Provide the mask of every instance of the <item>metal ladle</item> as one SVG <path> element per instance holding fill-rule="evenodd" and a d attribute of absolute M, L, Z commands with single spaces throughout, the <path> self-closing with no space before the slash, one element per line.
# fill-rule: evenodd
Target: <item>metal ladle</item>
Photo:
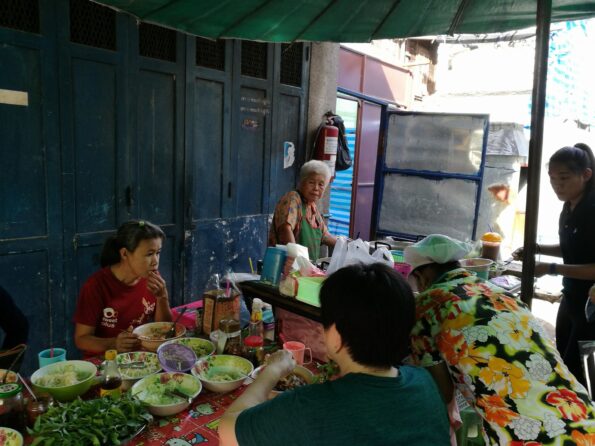
<path fill-rule="evenodd" d="M 187 307 L 183 307 L 177 317 L 172 324 L 172 328 L 166 333 L 166 339 L 175 337 L 176 333 L 176 327 L 177 323 L 180 319 L 187 309 Z"/>

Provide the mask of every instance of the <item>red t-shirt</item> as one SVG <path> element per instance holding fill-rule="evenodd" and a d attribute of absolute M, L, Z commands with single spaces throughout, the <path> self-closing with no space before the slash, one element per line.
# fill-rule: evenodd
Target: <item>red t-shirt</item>
<path fill-rule="evenodd" d="M 74 322 L 95 327 L 95 336 L 103 338 L 117 337 L 120 332 L 131 326 L 136 327 L 149 321 L 154 317 L 156 306 L 156 298 L 147 288 L 147 281 L 143 277 L 133 286 L 126 285 L 116 278 L 108 266 L 93 274 L 85 283 L 81 289 L 74 317 Z"/>

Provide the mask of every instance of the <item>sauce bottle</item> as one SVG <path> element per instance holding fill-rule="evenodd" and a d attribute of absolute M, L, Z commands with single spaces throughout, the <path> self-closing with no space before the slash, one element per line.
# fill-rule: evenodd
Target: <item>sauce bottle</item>
<path fill-rule="evenodd" d="M 226 336 L 226 343 L 223 352 L 224 354 L 235 355 L 241 355 L 242 351 L 241 338 L 241 329 L 239 321 L 232 319 L 225 319 L 220 321 L 220 329 Z"/>
<path fill-rule="evenodd" d="M 120 387 L 122 383 L 122 379 L 116 362 L 117 350 L 107 350 L 105 353 L 105 360 L 102 365 L 102 381 L 100 387 L 100 397 L 108 396 L 114 398 L 119 398 L 121 395 Z"/>
<path fill-rule="evenodd" d="M 263 316 L 263 301 L 258 298 L 254 298 L 252 304 L 252 311 L 249 326 L 249 335 L 252 336 L 264 337 Z"/>

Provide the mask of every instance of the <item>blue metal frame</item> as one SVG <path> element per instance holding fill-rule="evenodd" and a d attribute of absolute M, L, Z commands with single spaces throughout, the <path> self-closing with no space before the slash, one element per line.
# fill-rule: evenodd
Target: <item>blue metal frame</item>
<path fill-rule="evenodd" d="M 369 102 L 379 105 L 383 107 L 388 107 L 389 103 L 390 104 L 397 106 L 399 105 L 396 103 L 386 101 L 370 96 L 351 90 L 341 87 L 337 87 L 337 92 L 351 96 Z"/>
<path fill-rule="evenodd" d="M 489 126 L 489 115 L 485 114 L 455 113 L 417 112 L 399 110 L 389 111 L 385 109 L 383 111 L 381 123 L 381 135 L 382 139 L 381 150 L 379 151 L 376 171 L 375 188 L 373 210 L 373 234 L 374 238 L 381 236 L 393 236 L 400 239 L 411 240 L 417 240 L 421 234 L 410 234 L 379 230 L 380 206 L 382 202 L 384 190 L 384 181 L 386 174 L 396 174 L 421 177 L 438 180 L 449 179 L 454 179 L 472 181 L 477 183 L 477 190 L 472 235 L 472 239 L 476 239 L 476 234 L 484 170 Z M 386 167 L 386 137 L 388 128 L 389 116 L 393 114 L 405 116 L 411 115 L 454 116 L 464 116 L 485 118 L 481 160 L 479 169 L 476 175 L 465 174 L 436 171 L 431 171 L 408 169 L 390 168 Z"/>

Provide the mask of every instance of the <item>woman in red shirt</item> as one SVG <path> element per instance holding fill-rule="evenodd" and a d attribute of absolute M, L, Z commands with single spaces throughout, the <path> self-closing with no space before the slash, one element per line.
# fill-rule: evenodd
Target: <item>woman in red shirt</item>
<path fill-rule="evenodd" d="M 121 352 L 132 351 L 140 349 L 140 340 L 132 332 L 132 328 L 151 321 L 172 321 L 166 284 L 158 271 L 159 261 L 162 245 L 165 235 L 159 227 L 147 221 L 137 220 L 124 223 L 118 229 L 117 233 L 106 240 L 101 253 L 101 263 L 102 269 L 93 274 L 82 287 L 74 316 L 75 328 L 75 345 L 90 356 L 114 348 Z"/>

